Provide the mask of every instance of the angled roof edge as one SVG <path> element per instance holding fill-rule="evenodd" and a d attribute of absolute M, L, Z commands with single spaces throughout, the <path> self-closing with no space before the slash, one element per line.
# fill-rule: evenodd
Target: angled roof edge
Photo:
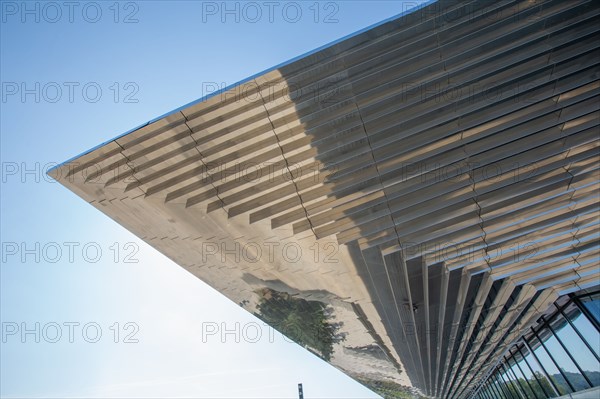
<path fill-rule="evenodd" d="M 48 176 L 53 171 L 69 163 L 106 145 L 111 142 L 148 125 L 191 106 L 205 101 L 213 97 L 245 83 L 255 78 L 288 65 L 300 59 L 307 57 L 332 46 L 370 30 L 407 15 L 438 1 L 436 0 L 427 0 L 422 3 L 412 8 L 361 29 L 318 47 L 314 49 L 285 61 L 241 80 L 183 105 L 175 109 L 139 125 L 127 131 L 101 143 L 47 170 Z"/>

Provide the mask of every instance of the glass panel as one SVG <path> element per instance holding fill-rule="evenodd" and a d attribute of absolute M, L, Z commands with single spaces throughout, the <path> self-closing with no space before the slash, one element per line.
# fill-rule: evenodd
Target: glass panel
<path fill-rule="evenodd" d="M 567 296 L 560 297 L 547 314 L 551 312 L 551 316 L 542 317 L 538 329 L 530 331 L 529 338 L 523 337 L 524 341 L 511 349 L 501 365 L 487 381 L 485 394 L 495 397 L 524 398 L 553 398 L 593 387 L 600 386 L 600 331 L 596 328 L 595 317 L 600 318 L 600 293 L 592 297 L 581 297 L 582 303 L 576 298 Z"/>
<path fill-rule="evenodd" d="M 600 356 L 600 336 L 598 331 L 592 323 L 576 306 L 568 308 L 565 313 L 570 320 L 588 342 L 597 355 Z"/>
<path fill-rule="evenodd" d="M 517 363 L 521 370 L 525 375 L 525 376 L 529 382 L 529 385 L 532 390 L 537 398 L 546 398 L 547 396 L 537 379 L 537 375 L 534 374 L 528 363 L 529 359 L 526 361 L 523 359 L 521 350 L 517 354 L 519 359 L 521 360 Z"/>
<path fill-rule="evenodd" d="M 489 391 L 489 387 L 487 385 L 489 384 L 485 383 L 487 384 L 482 388 L 483 393 L 484 391 L 484 396 L 487 398 L 491 397 Z"/>
<path fill-rule="evenodd" d="M 514 392 L 517 392 L 519 397 L 526 397 L 525 392 L 518 381 L 516 376 L 512 370 L 507 362 L 505 362 L 504 365 L 507 377 L 509 378 L 512 383 Z"/>
<path fill-rule="evenodd" d="M 573 358 L 590 381 L 592 386 L 596 386 L 600 385 L 600 364 L 593 354 L 569 324 L 565 323 L 560 329 L 555 329 L 556 334 Z M 573 376 L 573 384 L 576 390 L 580 390 L 589 388 L 590 384 L 583 378 L 577 369 L 577 376 Z M 595 334 L 596 342 L 598 339 L 597 330 Z"/>
<path fill-rule="evenodd" d="M 535 354 L 551 379 L 561 395 L 565 395 L 571 392 L 571 391 L 567 383 L 562 376 L 554 363 L 550 357 L 537 338 L 533 338 L 530 343 Z"/>
<path fill-rule="evenodd" d="M 484 386 L 480 388 L 477 395 L 478 398 L 483 398 L 487 399 L 487 396 L 485 391 L 485 387 Z"/>
<path fill-rule="evenodd" d="M 577 391 L 589 388 L 589 387 L 585 380 L 558 341 L 552 334 L 544 342 L 546 347 L 561 369 L 566 378 L 569 380 L 575 391 Z"/>
<path fill-rule="evenodd" d="M 500 380 L 499 379 L 497 374 L 494 374 L 494 378 L 496 382 L 498 389 L 501 393 L 504 396 L 508 399 L 512 399 L 509 392 L 506 388 L 504 383 Z"/>
<path fill-rule="evenodd" d="M 546 396 L 553 397 L 557 396 L 555 392 L 550 383 L 546 377 L 543 370 L 535 358 L 525 347 L 521 349 L 525 355 L 525 359 L 530 367 L 530 368 L 535 375 L 534 378 L 536 378 L 539 386 Z"/>
<path fill-rule="evenodd" d="M 490 387 L 494 394 L 494 397 L 499 396 L 503 398 L 505 397 L 501 389 L 493 377 L 490 386 Z"/>
<path fill-rule="evenodd" d="M 506 373 L 499 374 L 505 383 L 507 389 L 514 398 L 521 398 L 522 395 L 518 392 L 518 388 L 515 387 L 514 381 L 512 381 Z"/>
<path fill-rule="evenodd" d="M 488 393 L 491 398 L 495 398 L 498 397 L 498 396 L 497 392 L 493 386 L 493 381 L 490 381 L 488 387 L 487 386 Z"/>
<path fill-rule="evenodd" d="M 594 294 L 596 295 L 581 297 L 580 299 L 583 304 L 590 312 L 596 319 L 599 323 L 600 321 L 600 294 Z"/>
<path fill-rule="evenodd" d="M 508 363 L 511 368 L 511 369 L 516 376 L 518 380 L 517 380 L 522 389 L 525 393 L 528 398 L 534 398 L 536 397 L 529 385 L 528 382 L 517 365 L 516 364 L 514 358 L 510 358 L 508 362 Z"/>

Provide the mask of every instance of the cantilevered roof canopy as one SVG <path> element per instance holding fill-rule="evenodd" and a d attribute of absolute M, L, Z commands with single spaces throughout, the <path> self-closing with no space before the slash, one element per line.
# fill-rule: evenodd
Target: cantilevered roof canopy
<path fill-rule="evenodd" d="M 204 281 L 351 376 L 381 393 L 413 386 L 436 397 L 466 397 L 505 351 L 559 296 L 599 285 L 598 252 L 599 34 L 598 1 L 503 1 L 440 1 L 361 32 L 180 109 L 106 143 L 52 170 L 50 174 L 71 190 Z"/>

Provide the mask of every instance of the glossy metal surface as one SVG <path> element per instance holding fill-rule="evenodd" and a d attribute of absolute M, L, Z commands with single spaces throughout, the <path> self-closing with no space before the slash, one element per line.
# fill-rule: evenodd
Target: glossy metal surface
<path fill-rule="evenodd" d="M 381 393 L 413 386 L 433 397 L 459 396 L 475 385 L 502 355 L 558 296 L 598 285 L 598 97 L 599 92 L 598 39 L 600 3 L 593 1 L 503 1 L 441 1 L 356 35 L 137 129 L 51 171 L 57 180 L 230 299 L 258 315 L 340 369 Z"/>

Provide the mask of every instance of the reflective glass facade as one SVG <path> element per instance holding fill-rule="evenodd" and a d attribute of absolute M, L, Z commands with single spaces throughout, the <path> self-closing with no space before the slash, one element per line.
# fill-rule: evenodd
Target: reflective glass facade
<path fill-rule="evenodd" d="M 488 399 L 495 398 L 517 399 L 522 398 L 552 398 L 586 390 L 600 386 L 600 291 L 591 294 L 563 296 L 552 305 L 548 312 L 538 320 L 538 324 L 533 328 L 505 353 L 493 371 L 474 393 L 471 397 Z"/>

